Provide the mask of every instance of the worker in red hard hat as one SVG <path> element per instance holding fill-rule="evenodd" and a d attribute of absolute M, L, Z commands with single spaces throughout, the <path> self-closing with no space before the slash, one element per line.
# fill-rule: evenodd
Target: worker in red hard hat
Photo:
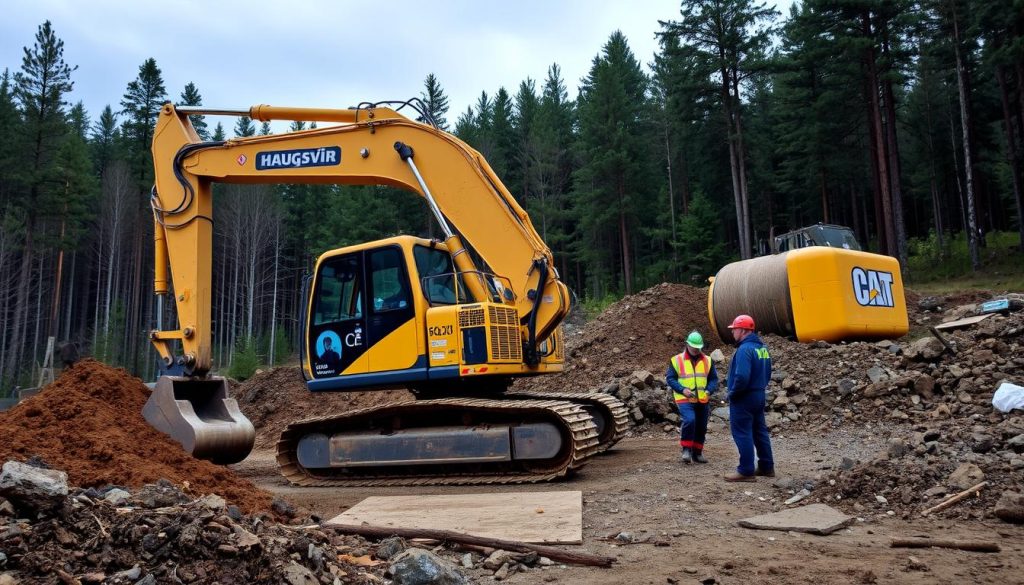
<path fill-rule="evenodd" d="M 753 318 L 748 315 L 738 315 L 729 326 L 737 347 L 730 364 L 727 385 L 730 413 L 730 429 L 739 454 L 740 461 L 735 474 L 725 476 L 725 480 L 731 482 L 745 482 L 756 481 L 756 476 L 774 477 L 774 464 L 769 433 L 765 418 L 766 392 L 771 376 L 771 359 L 767 349 L 756 332 Z"/>

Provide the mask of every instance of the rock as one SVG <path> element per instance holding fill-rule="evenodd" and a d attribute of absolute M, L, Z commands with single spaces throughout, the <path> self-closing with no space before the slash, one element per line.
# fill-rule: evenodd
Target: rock
<path fill-rule="evenodd" d="M 967 375 L 967 372 L 957 364 L 952 364 L 948 366 L 947 371 L 954 379 L 959 379 Z"/>
<path fill-rule="evenodd" d="M 788 509 L 774 513 L 743 519 L 737 523 L 741 526 L 747 528 L 773 530 L 804 532 L 822 535 L 826 535 L 836 531 L 853 522 L 855 518 L 843 514 L 837 510 L 824 504 L 811 504 L 811 505 Z"/>
<path fill-rule="evenodd" d="M 130 501 L 132 496 L 130 492 L 119 488 L 114 488 L 107 492 L 103 497 L 104 500 L 112 505 L 117 507 L 125 505 Z"/>
<path fill-rule="evenodd" d="M 988 434 L 980 433 L 972 433 L 970 443 L 972 451 L 979 453 L 986 453 L 994 446 L 994 438 Z"/>
<path fill-rule="evenodd" d="M 615 540 L 625 543 L 632 543 L 635 541 L 635 537 L 633 533 L 624 531 L 619 533 L 615 536 Z"/>
<path fill-rule="evenodd" d="M 237 522 L 242 520 L 243 516 L 240 510 L 237 506 L 233 505 L 228 505 L 226 509 L 227 516 L 232 520 Z"/>
<path fill-rule="evenodd" d="M 913 387 L 915 394 L 916 394 L 930 401 L 934 396 L 934 391 L 936 383 L 935 379 L 931 375 L 923 374 L 915 379 Z"/>
<path fill-rule="evenodd" d="M 664 420 L 674 425 L 679 425 L 681 422 L 681 418 L 679 414 L 674 412 L 669 412 L 664 416 Z"/>
<path fill-rule="evenodd" d="M 973 401 L 970 395 L 966 391 L 962 391 L 957 394 L 957 399 L 959 403 L 966 404 L 971 404 Z"/>
<path fill-rule="evenodd" d="M 507 578 L 509 573 L 509 567 L 508 563 L 504 563 L 494 574 L 495 580 L 503 580 Z"/>
<path fill-rule="evenodd" d="M 151 573 L 135 583 L 134 585 L 158 585 L 155 576 Z"/>
<path fill-rule="evenodd" d="M 482 563 L 485 568 L 493 571 L 512 560 L 513 553 L 500 549 L 496 549 Z"/>
<path fill-rule="evenodd" d="M 993 511 L 994 515 L 1003 521 L 1018 524 L 1024 523 L 1024 494 L 1007 491 L 1002 494 Z"/>
<path fill-rule="evenodd" d="M 876 365 L 872 367 L 867 370 L 866 374 L 868 378 L 872 384 L 877 384 L 882 381 L 888 379 L 888 374 L 881 367 Z"/>
<path fill-rule="evenodd" d="M 438 556 L 426 550 L 415 548 L 410 548 L 393 559 L 389 568 L 390 572 L 393 576 L 393 582 L 397 585 L 461 585 L 469 583 L 467 578 L 457 567 Z"/>
<path fill-rule="evenodd" d="M 939 340 L 933 337 L 929 336 L 914 341 L 904 352 L 908 358 L 919 361 L 932 361 L 941 356 L 945 348 Z"/>
<path fill-rule="evenodd" d="M 7 561 L 7 557 L 5 553 L 1 552 L 0 553 L 0 567 L 2 567 L 6 565 Z"/>
<path fill-rule="evenodd" d="M 723 352 L 719 349 L 715 349 L 709 356 L 714 363 L 721 363 L 725 361 L 725 356 Z"/>
<path fill-rule="evenodd" d="M 826 349 L 830 347 L 830 345 L 828 342 L 821 340 L 817 340 L 810 344 L 810 348 L 821 349 Z"/>
<path fill-rule="evenodd" d="M 885 497 L 880 495 L 876 495 L 875 498 L 876 502 L 883 505 L 887 505 L 888 501 Z"/>
<path fill-rule="evenodd" d="M 773 486 L 779 489 L 783 490 L 787 490 L 795 488 L 799 484 L 794 478 L 788 477 L 779 477 L 772 482 Z"/>
<path fill-rule="evenodd" d="M 931 413 L 931 418 L 941 419 L 945 419 L 951 417 L 951 411 L 949 405 L 943 403 L 938 405 Z"/>
<path fill-rule="evenodd" d="M 111 581 L 125 580 L 134 582 L 140 578 L 142 573 L 142 570 L 139 565 L 136 565 L 130 569 L 118 572 L 111 576 Z"/>
<path fill-rule="evenodd" d="M 924 493 L 925 496 L 931 498 L 942 496 L 948 493 L 948 490 L 943 486 L 939 485 L 928 489 Z"/>
<path fill-rule="evenodd" d="M 784 394 L 780 394 L 772 401 L 772 405 L 776 407 L 783 408 L 790 403 L 789 397 Z"/>
<path fill-rule="evenodd" d="M 789 392 L 795 390 L 799 388 L 799 383 L 795 379 L 790 377 L 783 380 L 781 384 L 782 390 Z"/>
<path fill-rule="evenodd" d="M 839 380 L 837 384 L 837 388 L 838 392 L 841 396 L 845 396 L 849 395 L 853 393 L 857 385 L 856 381 L 848 378 Z"/>
<path fill-rule="evenodd" d="M 11 503 L 5 499 L 0 498 L 0 516 L 12 517 L 16 515 L 15 509 Z"/>
<path fill-rule="evenodd" d="M 392 558 L 405 551 L 408 547 L 406 541 L 400 537 L 395 536 L 381 540 L 376 550 L 375 555 L 377 559 L 387 560 Z"/>
<path fill-rule="evenodd" d="M 909 452 L 910 448 L 908 444 L 901 438 L 891 438 L 888 443 L 887 452 L 890 459 L 897 459 L 901 458 Z"/>
<path fill-rule="evenodd" d="M 963 463 L 950 475 L 946 482 L 947 485 L 958 490 L 965 490 L 984 480 L 984 472 L 976 465 L 972 463 Z"/>
<path fill-rule="evenodd" d="M 293 518 L 296 516 L 297 512 L 296 508 L 288 501 L 280 497 L 275 497 L 272 502 L 271 508 L 274 513 L 287 518 Z"/>
<path fill-rule="evenodd" d="M 840 463 L 840 470 L 850 470 L 854 468 L 857 462 L 854 459 L 844 456 Z"/>
<path fill-rule="evenodd" d="M 783 503 L 786 505 L 792 505 L 801 501 L 810 495 L 810 491 L 806 489 L 802 489 Z"/>
<path fill-rule="evenodd" d="M 768 412 L 765 417 L 767 426 L 770 428 L 773 428 L 779 425 L 783 420 L 783 415 L 777 412 Z"/>
<path fill-rule="evenodd" d="M 171 482 L 165 479 L 160 479 L 156 483 L 145 485 L 133 495 L 133 499 L 141 504 L 144 508 L 156 508 L 172 506 L 189 502 L 191 499 L 186 496 Z"/>
<path fill-rule="evenodd" d="M 320 585 L 319 581 L 313 573 L 308 569 L 293 560 L 283 568 L 283 574 L 284 582 L 290 585 Z"/>
<path fill-rule="evenodd" d="M 923 311 L 930 312 L 939 310 L 943 301 L 941 298 L 933 296 L 928 296 L 920 299 L 918 303 L 919 309 Z"/>
<path fill-rule="evenodd" d="M 556 563 L 555 562 L 549 558 L 541 556 L 538 560 L 538 564 L 541 566 L 552 566 Z"/>
<path fill-rule="evenodd" d="M 209 494 L 199 499 L 198 503 L 202 506 L 211 510 L 220 511 L 226 507 L 226 502 L 224 498 L 215 494 Z"/>
<path fill-rule="evenodd" d="M 601 393 L 610 394 L 614 394 L 619 391 L 620 386 L 618 382 L 611 382 L 602 387 L 600 391 Z"/>
<path fill-rule="evenodd" d="M 0 576 L 0 585 L 19 585 L 19 580 L 9 573 L 2 573 Z"/>
<path fill-rule="evenodd" d="M 629 412 L 632 419 L 637 423 L 642 423 L 645 419 L 644 415 L 640 408 L 634 407 Z"/>
<path fill-rule="evenodd" d="M 647 384 L 646 384 L 641 380 L 635 377 L 631 376 L 628 381 L 629 385 L 634 389 L 640 391 L 638 390 L 643 390 L 647 388 Z"/>
<path fill-rule="evenodd" d="M 728 422 L 730 418 L 730 409 L 727 407 L 720 407 L 712 409 L 711 415 L 726 422 Z"/>
<path fill-rule="evenodd" d="M 611 394 L 623 401 L 628 401 L 633 395 L 632 389 L 628 386 L 624 386 L 620 387 L 616 384 L 616 391 Z"/>
<path fill-rule="evenodd" d="M 49 511 L 59 506 L 68 494 L 67 475 L 64 471 L 38 468 L 12 460 L 5 463 L 0 472 L 0 495 L 11 501 L 16 508 L 25 508 L 30 511 Z"/>
<path fill-rule="evenodd" d="M 1006 442 L 1006 446 L 1010 449 L 1017 453 L 1021 453 L 1024 452 L 1024 434 L 1019 434 L 1014 437 L 1010 439 Z"/>
<path fill-rule="evenodd" d="M 866 398 L 876 398 L 888 395 L 894 392 L 896 389 L 889 381 L 881 381 L 876 383 L 871 384 L 864 389 L 863 396 Z"/>
<path fill-rule="evenodd" d="M 473 569 L 474 567 L 473 558 L 472 553 L 464 553 L 461 558 L 461 567 L 468 569 Z"/>
<path fill-rule="evenodd" d="M 635 379 L 640 380 L 646 386 L 652 385 L 654 381 L 654 377 L 652 373 L 646 370 L 640 370 L 633 371 L 632 375 Z"/>

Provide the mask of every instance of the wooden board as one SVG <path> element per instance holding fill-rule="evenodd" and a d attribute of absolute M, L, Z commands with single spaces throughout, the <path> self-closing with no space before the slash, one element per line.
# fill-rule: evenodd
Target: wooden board
<path fill-rule="evenodd" d="M 983 315 L 970 317 L 948 322 L 935 326 L 935 329 L 942 330 L 959 328 L 960 327 L 964 327 L 978 323 L 992 316 L 994 314 L 991 313 Z"/>
<path fill-rule="evenodd" d="M 535 543 L 582 544 L 582 491 L 558 491 L 551 492 L 498 493 L 369 497 L 327 522 L 325 526 L 369 524 L 379 526 L 449 530 L 485 537 Z"/>

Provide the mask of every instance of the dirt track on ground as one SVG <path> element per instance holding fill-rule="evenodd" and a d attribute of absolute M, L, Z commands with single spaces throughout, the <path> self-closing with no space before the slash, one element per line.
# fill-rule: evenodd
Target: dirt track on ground
<path fill-rule="evenodd" d="M 938 517 L 908 521 L 886 515 L 884 509 L 869 511 L 847 529 L 829 536 L 750 530 L 736 526 L 739 519 L 780 509 L 791 494 L 763 478 L 756 484 L 728 484 L 719 479 L 735 465 L 735 451 L 724 423 L 712 423 L 706 452 L 711 462 L 701 466 L 684 466 L 679 463 L 677 442 L 663 436 L 629 438 L 588 464 L 577 476 L 563 483 L 509 486 L 426 488 L 292 488 L 278 475 L 271 451 L 257 451 L 234 469 L 262 488 L 285 497 L 327 520 L 369 496 L 565 490 L 583 490 L 584 551 L 617 557 L 618 561 L 611 569 L 557 566 L 510 575 L 505 582 L 526 584 L 540 582 L 603 584 L 636 583 L 697 583 L 712 575 L 718 583 L 820 584 L 825 583 L 1024 583 L 1024 527 L 993 521 L 959 521 Z M 841 428 L 824 434 L 801 432 L 775 436 L 774 442 L 780 478 L 793 478 L 799 482 L 820 480 L 844 458 L 864 459 L 885 448 L 889 427 Z M 952 539 L 982 539 L 998 542 L 1003 552 L 988 554 L 936 549 L 890 549 L 892 537 L 923 536 Z M 620 545 L 607 541 L 624 531 L 643 543 Z M 484 582 L 492 581 L 488 571 L 473 576 Z"/>

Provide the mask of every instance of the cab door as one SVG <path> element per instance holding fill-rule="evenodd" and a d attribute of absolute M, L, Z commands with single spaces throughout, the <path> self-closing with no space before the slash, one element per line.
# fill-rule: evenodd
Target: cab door
<path fill-rule="evenodd" d="M 369 354 L 369 370 L 374 373 L 422 368 L 425 376 L 426 361 L 420 355 L 413 298 L 411 292 L 409 273 L 402 248 L 395 244 L 366 251 L 366 258 L 370 301 L 368 309 L 367 326 L 367 339 L 372 348 Z M 417 372 L 406 372 L 415 378 Z M 411 378 L 402 374 L 401 379 L 406 380 Z"/>
<path fill-rule="evenodd" d="M 307 340 L 307 352 L 314 379 L 366 373 L 368 369 L 367 345 L 363 341 L 366 334 L 365 279 L 362 252 L 355 252 L 328 258 L 320 263 L 314 288 L 313 307 Z"/>

